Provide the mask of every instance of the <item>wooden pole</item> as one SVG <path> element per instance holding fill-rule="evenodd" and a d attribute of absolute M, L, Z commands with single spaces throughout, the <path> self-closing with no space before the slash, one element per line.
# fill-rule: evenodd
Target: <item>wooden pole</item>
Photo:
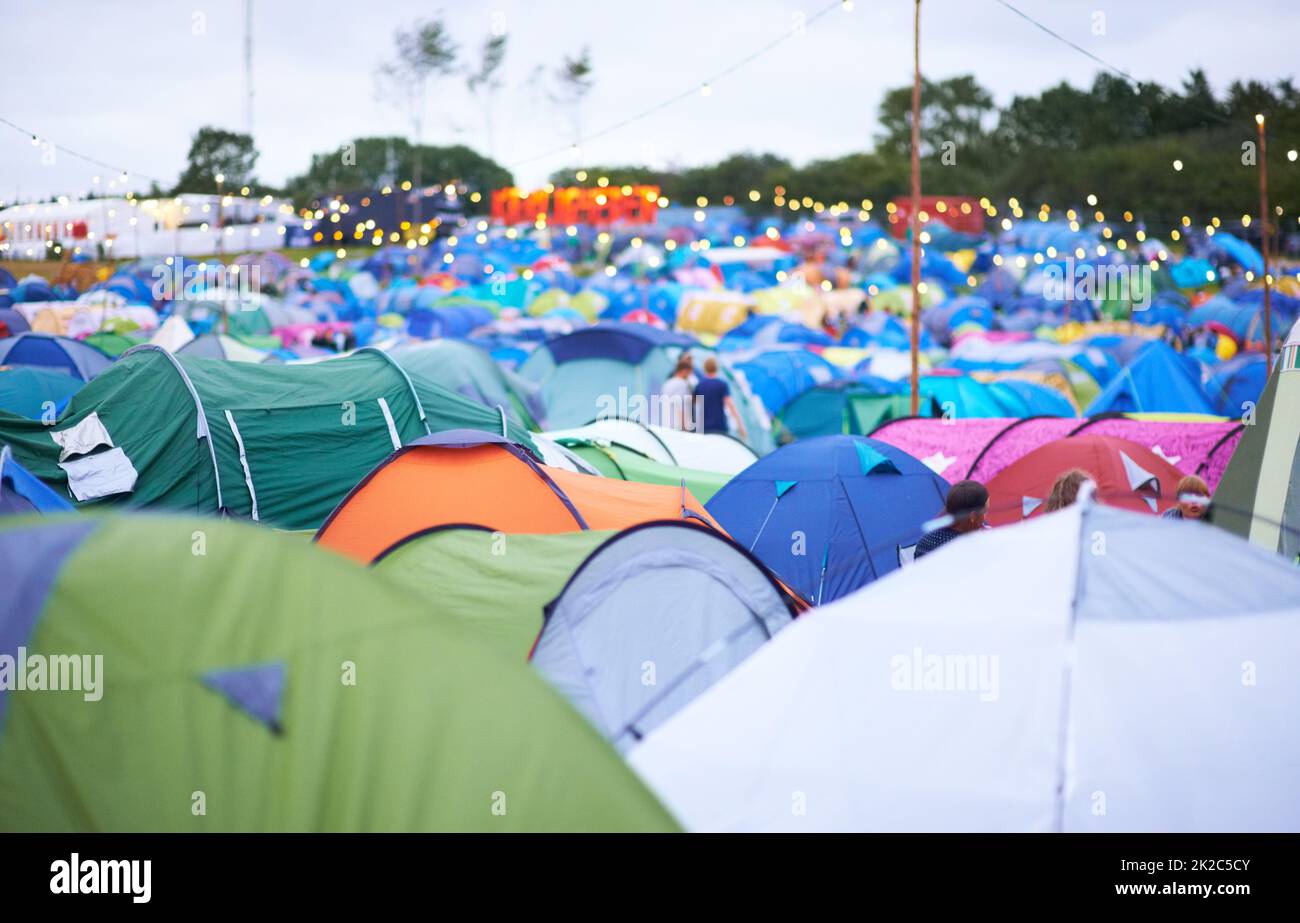
<path fill-rule="evenodd" d="M 1269 262 L 1268 235 L 1270 224 L 1267 185 L 1267 170 L 1265 120 L 1263 114 L 1258 114 L 1256 118 L 1258 132 L 1259 148 L 1260 217 L 1261 249 L 1263 272 L 1264 297 L 1263 301 L 1264 321 L 1265 354 L 1268 361 L 1267 369 L 1271 372 L 1272 364 L 1271 294 Z"/>
<path fill-rule="evenodd" d="M 920 20 L 921 0 L 915 0 L 914 27 L 914 77 L 912 98 L 911 153 L 911 200 L 910 223 L 912 266 L 911 271 L 912 305 L 911 328 L 911 415 L 919 414 L 919 346 L 921 305 L 920 292 L 921 265 L 920 226 L 920 209 L 921 193 L 919 148 L 920 138 L 919 122 L 920 118 L 921 79 L 920 64 Z"/>

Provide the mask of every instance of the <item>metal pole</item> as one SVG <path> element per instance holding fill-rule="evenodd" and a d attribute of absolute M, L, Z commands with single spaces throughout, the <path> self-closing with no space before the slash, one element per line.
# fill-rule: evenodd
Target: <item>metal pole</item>
<path fill-rule="evenodd" d="M 915 416 L 919 411 L 919 345 L 921 302 L 920 296 L 921 260 L 920 231 L 920 205 L 921 193 L 919 148 L 920 140 L 919 130 L 921 85 L 920 58 L 920 20 L 921 0 L 915 0 L 914 31 L 914 77 L 912 98 L 911 153 L 911 204 L 910 223 L 912 263 L 911 270 L 912 305 L 911 328 L 911 413 Z"/>
<path fill-rule="evenodd" d="M 1259 143 L 1260 224 L 1264 295 L 1263 303 L 1264 321 L 1265 354 L 1268 361 L 1268 371 L 1272 369 L 1272 352 L 1273 344 L 1271 322 L 1271 289 L 1269 273 L 1269 260 L 1268 237 L 1270 222 L 1267 187 L 1267 170 L 1265 120 L 1263 114 L 1257 114 L 1256 119 Z"/>

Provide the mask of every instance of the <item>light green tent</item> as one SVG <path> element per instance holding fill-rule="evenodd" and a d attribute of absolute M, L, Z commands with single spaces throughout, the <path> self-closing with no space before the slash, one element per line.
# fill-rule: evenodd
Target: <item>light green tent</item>
<path fill-rule="evenodd" d="M 407 537 L 378 558 L 372 568 L 431 603 L 435 602 L 439 611 L 470 626 L 503 655 L 521 662 L 525 660 L 542 626 L 544 606 L 557 596 L 580 564 L 615 531 L 584 531 L 540 535 L 499 533 L 484 529 L 445 527 Z"/>
<path fill-rule="evenodd" d="M 22 593 L 0 593 L 0 636 L 10 657 L 21 653 L 24 676 L 58 656 L 91 655 L 84 673 L 61 668 L 73 691 L 9 691 L 0 696 L 0 830 L 61 832 L 394 831 L 671 831 L 672 819 L 612 750 L 525 663 L 500 656 L 452 619 L 442 617 L 440 604 L 321 550 L 248 525 L 190 517 L 104 516 L 9 520 L 0 531 L 0 561 L 24 579 Z"/>
<path fill-rule="evenodd" d="M 385 353 L 369 350 L 315 364 L 261 365 L 195 358 L 176 358 L 157 346 L 143 346 L 130 351 L 76 394 L 53 426 L 0 412 L 0 442 L 10 445 L 18 461 L 60 493 L 83 503 L 117 504 L 209 513 L 224 511 L 287 529 L 316 529 L 353 486 L 402 444 L 431 432 L 469 428 L 501 433 L 532 450 L 531 437 L 517 425 L 503 426 L 500 414 L 417 376 L 409 376 Z"/>
<path fill-rule="evenodd" d="M 1212 521 L 1217 525 L 1295 561 L 1300 554 L 1300 325 L 1299 321 L 1291 331 L 1278 362 L 1246 426 L 1213 496 Z"/>
<path fill-rule="evenodd" d="M 706 503 L 730 479 L 730 475 L 665 464 L 654 460 L 626 446 L 603 441 L 563 438 L 559 442 L 597 469 L 603 476 L 642 483 L 678 486 L 684 481 L 689 490 L 702 503 Z"/>

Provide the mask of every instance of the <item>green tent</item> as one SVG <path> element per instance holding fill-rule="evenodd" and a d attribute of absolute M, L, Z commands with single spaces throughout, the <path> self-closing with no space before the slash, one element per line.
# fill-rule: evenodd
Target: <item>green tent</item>
<path fill-rule="evenodd" d="M 504 656 L 524 662 L 542 626 L 543 607 L 562 592 L 565 584 L 582 562 L 616 532 L 608 531 L 582 531 L 544 535 L 508 534 L 475 528 L 445 527 L 407 537 L 380 556 L 371 567 L 428 601 L 436 601 L 439 611 L 469 625 Z"/>
<path fill-rule="evenodd" d="M 1298 321 L 1284 345 L 1279 363 L 1273 372 L 1251 416 L 1247 417 L 1242 436 L 1226 468 L 1213 497 L 1212 520 L 1215 524 L 1295 561 L 1300 554 L 1300 325 Z"/>
<path fill-rule="evenodd" d="M 10 520 L 0 531 L 0 560 L 24 577 L 23 592 L 0 594 L 0 652 L 22 667 L 28 688 L 0 695 L 0 830 L 60 832 L 539 831 L 672 831 L 672 818 L 603 740 L 524 663 L 501 657 L 430 603 L 378 576 L 326 552 L 248 525 L 189 517 L 99 516 Z M 49 678 L 61 659 L 62 691 L 34 691 L 33 663 Z"/>
<path fill-rule="evenodd" d="M 911 415 L 911 394 L 885 391 L 873 384 L 846 379 L 826 383 L 809 388 L 788 402 L 781 412 L 776 428 L 779 440 L 783 442 L 826 435 L 868 435 L 884 423 Z M 920 405 L 920 416 L 939 416 L 935 400 L 924 396 Z"/>
<path fill-rule="evenodd" d="M 654 460 L 635 450 L 617 443 L 571 438 L 563 438 L 558 441 L 607 477 L 643 483 L 678 486 L 685 480 L 687 487 L 700 502 L 705 504 L 730 479 L 730 475 L 665 464 Z"/>
<path fill-rule="evenodd" d="M 174 356 L 155 346 L 142 346 L 129 352 L 78 392 L 52 427 L 0 411 L 0 442 L 9 444 L 19 462 L 59 492 L 82 503 L 116 503 L 210 513 L 224 511 L 291 530 L 317 528 L 351 488 L 399 446 L 425 434 L 459 428 L 503 432 L 499 413 L 404 371 L 385 354 L 373 349 L 313 364 L 263 365 Z M 507 425 L 506 437 L 533 450 L 531 439 L 520 427 Z"/>

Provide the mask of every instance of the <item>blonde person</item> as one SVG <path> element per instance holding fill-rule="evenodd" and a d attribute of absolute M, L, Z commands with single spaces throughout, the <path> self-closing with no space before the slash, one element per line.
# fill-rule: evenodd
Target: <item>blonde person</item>
<path fill-rule="evenodd" d="M 1072 469 L 1058 476 L 1044 505 L 1044 512 L 1049 513 L 1063 509 L 1075 503 L 1082 485 L 1087 482 L 1095 482 L 1091 475 L 1081 469 Z"/>
<path fill-rule="evenodd" d="M 1203 520 L 1208 510 L 1210 499 L 1208 487 L 1204 480 L 1192 474 L 1181 479 L 1177 486 L 1177 504 L 1164 512 L 1161 517 L 1170 519 Z"/>

